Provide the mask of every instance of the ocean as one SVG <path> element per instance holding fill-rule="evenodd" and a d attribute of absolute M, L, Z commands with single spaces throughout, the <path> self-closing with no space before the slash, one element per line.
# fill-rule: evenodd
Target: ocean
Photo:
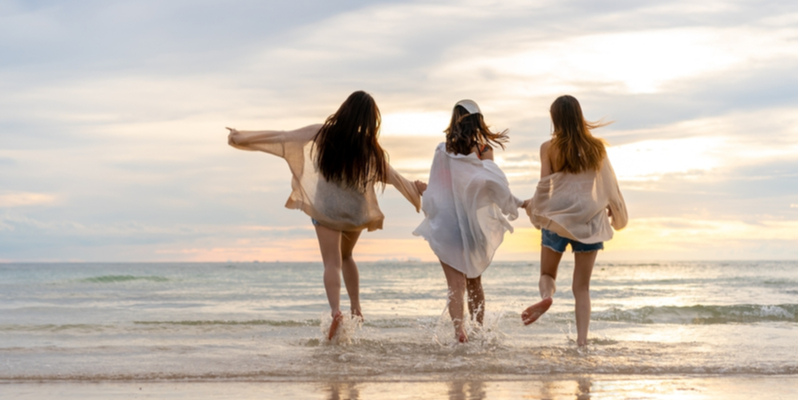
<path fill-rule="evenodd" d="M 363 323 L 349 319 L 333 342 L 324 340 L 330 317 L 322 281 L 322 262 L 294 263 L 0 263 L 0 392 L 20 398 L 71 398 L 98 391 L 105 398 L 128 398 L 144 388 L 160 388 L 156 398 L 190 398 L 188 393 L 210 394 L 228 382 L 239 391 L 235 398 L 425 398 L 439 390 L 442 398 L 492 399 L 497 398 L 705 398 L 717 388 L 731 398 L 745 398 L 749 389 L 765 398 L 797 398 L 798 348 L 798 264 L 794 261 L 678 262 L 597 262 L 592 279 L 592 313 L 588 347 L 576 347 L 571 281 L 572 263 L 562 261 L 553 306 L 539 321 L 527 327 L 521 323 L 520 312 L 538 300 L 538 262 L 496 262 L 483 274 L 486 310 L 484 326 L 470 325 L 470 343 L 457 345 L 446 306 L 446 283 L 441 267 L 434 262 L 359 262 Z M 345 313 L 349 304 L 344 288 L 341 301 Z M 75 390 L 58 391 L 65 383 Z"/>

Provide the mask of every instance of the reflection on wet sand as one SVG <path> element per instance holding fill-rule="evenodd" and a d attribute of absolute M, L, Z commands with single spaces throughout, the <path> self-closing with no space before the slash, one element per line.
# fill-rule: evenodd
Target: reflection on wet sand
<path fill-rule="evenodd" d="M 471 380 L 467 377 L 450 380 L 400 380 L 390 377 L 375 377 L 370 381 L 299 381 L 289 380 L 267 381 L 157 381 L 135 382 L 121 381 L 99 382 L 5 382 L 0 385 L 0 397 L 24 400 L 57 399 L 76 399 L 159 398 L 200 400 L 226 398 L 242 400 L 286 399 L 335 400 L 395 400 L 461 399 L 469 400 L 522 399 L 562 400 L 603 399 L 669 399 L 692 400 L 724 399 L 728 400 L 775 399 L 797 399 L 797 373 L 789 375 L 760 376 L 756 375 L 704 376 L 689 377 L 681 376 L 670 377 L 641 375 L 597 375 L 585 376 L 548 375 L 506 376 L 507 379 Z"/>
<path fill-rule="evenodd" d="M 769 398 L 797 398 L 797 375 L 769 376 L 660 377 L 656 376 L 602 375 L 561 376 L 529 375 L 526 380 L 516 376 L 508 376 L 509 380 L 471 380 L 467 377 L 451 380 L 422 381 L 415 380 L 405 381 L 307 382 L 265 382 L 243 383 L 257 388 L 260 393 L 268 392 L 281 398 L 301 398 L 334 400 L 385 399 L 416 400 L 421 399 L 476 400 L 507 399 L 567 400 L 587 400 L 595 398 L 674 398 L 700 400 L 722 398 L 739 400 L 761 398 L 758 393 L 769 393 Z M 263 397 L 235 396 L 240 399 L 263 399 Z M 269 389 L 272 384 L 278 385 Z"/>
<path fill-rule="evenodd" d="M 488 381 L 460 379 L 451 381 L 413 382 L 327 382 L 327 400 L 360 400 L 363 391 L 365 399 L 372 398 L 385 399 L 401 397 L 405 399 L 444 398 L 451 400 L 482 400 L 500 398 L 515 398 L 520 395 L 524 398 L 556 400 L 587 400 L 592 398 L 592 378 L 585 376 L 577 377 L 573 379 L 562 379 L 558 380 L 548 379 L 542 376 L 532 376 L 530 380 L 522 381 Z M 516 388 L 510 392 L 508 386 Z"/>
<path fill-rule="evenodd" d="M 572 380 L 555 380 L 547 379 L 538 381 L 539 387 L 538 394 L 534 395 L 531 390 L 530 398 L 555 400 L 556 399 L 565 399 L 587 400 L 592 398 L 592 381 L 590 377 L 582 376 Z M 532 390 L 537 387 L 537 382 L 530 382 L 533 386 Z"/>
<path fill-rule="evenodd" d="M 485 383 L 481 381 L 454 381 L 449 383 L 449 400 L 468 400 L 476 399 L 480 400 L 486 398 Z"/>
<path fill-rule="evenodd" d="M 359 393 L 358 384 L 354 382 L 330 382 L 329 385 L 329 393 L 328 400 L 359 400 Z"/>
<path fill-rule="evenodd" d="M 587 400 L 591 398 L 591 390 L 592 384 L 591 380 L 587 377 L 582 377 L 577 379 L 578 385 L 578 390 L 575 397 L 579 400 Z"/>

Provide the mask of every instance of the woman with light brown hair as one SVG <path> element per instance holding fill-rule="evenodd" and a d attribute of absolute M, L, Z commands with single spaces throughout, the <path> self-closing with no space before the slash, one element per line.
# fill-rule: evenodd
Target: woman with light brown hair
<path fill-rule="evenodd" d="M 541 258 L 539 288 L 542 301 L 531 306 L 522 313 L 522 320 L 526 325 L 532 323 L 548 310 L 552 303 L 559 263 L 567 245 L 571 246 L 575 259 L 572 288 L 575 299 L 575 310 L 578 346 L 586 346 L 591 310 L 589 285 L 598 250 L 603 249 L 603 242 L 613 238 L 612 228 L 620 231 L 627 223 L 627 210 L 613 170 L 607 156 L 604 140 L 592 136 L 591 131 L 606 124 L 585 121 L 579 101 L 569 94 L 555 99 L 550 108 L 553 130 L 552 138 L 540 146 L 541 176 L 533 198 L 525 202 L 525 206 L 533 224 L 542 231 Z"/>
<path fill-rule="evenodd" d="M 372 96 L 362 91 L 356 91 L 349 96 L 336 112 L 328 117 L 324 124 L 311 125 L 292 131 L 241 131 L 229 128 L 228 142 L 231 146 L 244 150 L 262 151 L 284 158 L 287 162 L 292 174 L 292 192 L 285 205 L 288 209 L 299 209 L 309 215 L 316 232 L 324 267 L 323 281 L 331 311 L 332 322 L 328 334 L 328 340 L 333 338 L 342 319 L 340 308 L 341 274 L 350 300 L 351 316 L 362 319 L 359 291 L 359 272 L 353 256 L 353 250 L 363 229 L 370 231 L 382 228 L 384 217 L 378 205 L 374 186 L 389 183 L 401 192 L 419 211 L 420 207 L 420 193 L 415 184 L 405 179 L 389 165 L 387 155 L 378 142 L 381 119 L 379 110 Z"/>

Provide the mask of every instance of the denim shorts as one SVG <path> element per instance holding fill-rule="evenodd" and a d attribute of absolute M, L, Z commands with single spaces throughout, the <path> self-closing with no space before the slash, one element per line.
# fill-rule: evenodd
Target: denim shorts
<path fill-rule="evenodd" d="M 588 252 L 600 250 L 604 249 L 603 242 L 588 244 L 583 243 L 570 239 L 562 237 L 555 233 L 546 229 L 542 229 L 542 246 L 546 247 L 561 254 L 566 250 L 567 244 L 570 244 L 573 253 Z"/>
<path fill-rule="evenodd" d="M 312 224 L 315 226 L 321 226 L 321 225 L 317 220 L 312 217 L 311 220 Z"/>

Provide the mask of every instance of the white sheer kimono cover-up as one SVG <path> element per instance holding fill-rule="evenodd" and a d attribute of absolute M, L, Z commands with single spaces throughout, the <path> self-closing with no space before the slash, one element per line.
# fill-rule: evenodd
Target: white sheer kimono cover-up
<path fill-rule="evenodd" d="M 426 217 L 413 233 L 426 239 L 433 251 L 440 260 L 471 278 L 479 277 L 489 265 L 496 250 L 502 242 L 506 231 L 513 232 L 513 228 L 507 220 L 516 220 L 522 201 L 511 194 L 506 176 L 492 160 L 480 160 L 476 154 L 460 155 L 448 153 L 442 142 L 436 149 L 431 168 L 428 186 L 423 195 L 422 209 Z"/>
<path fill-rule="evenodd" d="M 557 172 L 547 176 L 539 181 L 535 193 L 526 210 L 534 226 L 539 229 L 547 229 L 563 237 L 589 244 L 607 241 L 613 237 L 613 229 L 620 230 L 627 226 L 628 217 L 627 210 L 614 171 L 608 158 L 604 158 L 601 167 L 598 171 L 591 170 L 578 173 Z M 610 222 L 606 209 L 611 211 Z"/>
<path fill-rule="evenodd" d="M 325 180 L 318 172 L 314 164 L 313 145 L 313 138 L 323 125 L 317 124 L 290 131 L 234 131 L 229 136 L 229 144 L 238 149 L 270 153 L 286 160 L 292 175 L 292 191 L 284 207 L 291 209 L 300 209 L 326 227 L 337 230 L 346 231 L 360 230 L 365 228 L 371 231 L 382 228 L 384 217 L 378 205 L 374 187 L 362 192 Z M 413 183 L 404 178 L 388 164 L 387 183 L 392 185 L 420 212 L 420 194 Z"/>

